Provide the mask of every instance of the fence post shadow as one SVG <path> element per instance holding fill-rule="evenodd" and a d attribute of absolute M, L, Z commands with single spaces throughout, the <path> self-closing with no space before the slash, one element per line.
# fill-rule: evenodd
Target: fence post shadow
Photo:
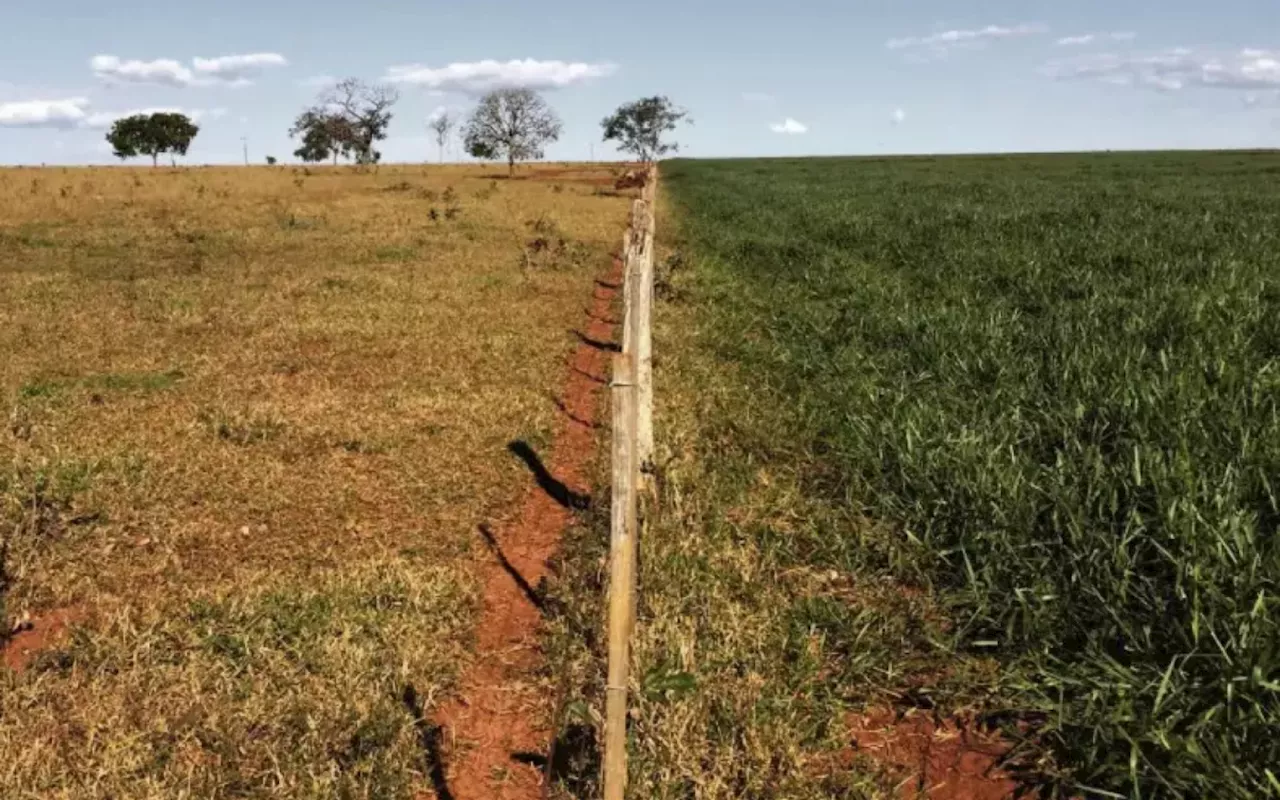
<path fill-rule="evenodd" d="M 515 440 L 507 444 L 508 451 L 522 460 L 532 473 L 539 487 L 549 496 L 564 507 L 573 510 L 585 510 L 590 507 L 590 495 L 575 492 L 551 473 L 533 448 L 524 440 Z"/>

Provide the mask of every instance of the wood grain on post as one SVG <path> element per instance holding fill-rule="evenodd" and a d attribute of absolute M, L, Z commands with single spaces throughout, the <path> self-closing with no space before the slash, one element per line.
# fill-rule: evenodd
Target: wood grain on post
<path fill-rule="evenodd" d="M 604 748 L 604 800 L 623 800 L 627 781 L 627 693 L 629 681 L 630 637 L 634 618 L 637 499 L 635 481 L 637 470 L 635 442 L 636 393 L 633 356 L 622 354 L 614 357 L 611 397 L 613 427 L 612 460 L 611 547 L 608 624 L 608 659 Z"/>
<path fill-rule="evenodd" d="M 623 353 L 630 354 L 634 353 L 636 342 L 636 329 L 637 321 L 634 311 L 637 300 L 638 285 L 641 277 L 640 270 L 644 240 L 643 235 L 639 233 L 639 227 L 645 213 L 643 201 L 637 199 L 633 205 L 629 238 L 630 244 L 625 253 L 624 286 L 623 290 L 624 306 L 624 319 L 622 349 Z"/>
<path fill-rule="evenodd" d="M 654 205 L 650 202 L 645 204 L 646 222 L 644 232 L 644 244 L 637 268 L 639 274 L 635 309 L 637 314 L 636 329 L 637 411 L 637 460 L 640 472 L 639 485 L 641 491 L 651 495 L 653 488 L 653 457 L 654 451 L 653 412 L 652 327 L 654 280 Z M 652 187 L 652 174 L 646 188 Z"/>

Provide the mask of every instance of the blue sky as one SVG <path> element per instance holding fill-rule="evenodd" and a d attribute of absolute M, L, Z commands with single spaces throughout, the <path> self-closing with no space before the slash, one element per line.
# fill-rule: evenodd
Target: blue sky
<path fill-rule="evenodd" d="M 6 34 L 0 42 L 0 163 L 105 163 L 114 161 L 102 137 L 113 115 L 141 109 L 178 108 L 196 115 L 202 128 L 188 159 L 191 163 L 240 162 L 244 136 L 254 163 L 268 154 L 289 159 L 288 126 L 328 76 L 397 81 L 402 94 L 383 154 L 391 162 L 436 159 L 424 124 L 439 106 L 465 113 L 486 86 L 524 83 L 543 90 L 566 124 L 564 137 L 546 153 L 550 159 L 608 158 L 614 151 L 599 141 L 599 120 L 619 103 L 644 95 L 663 93 L 690 110 L 696 123 L 677 136 L 689 156 L 1035 151 L 1088 149 L 1280 147 L 1280 3 L 1276 0 L 1162 0 L 1158 3 L 922 0 L 794 0 L 790 2 L 661 0 L 639 5 L 613 2 L 482 0 L 454 2 L 275 0 L 191 4 L 145 0 L 23 0 L 0 10 Z"/>

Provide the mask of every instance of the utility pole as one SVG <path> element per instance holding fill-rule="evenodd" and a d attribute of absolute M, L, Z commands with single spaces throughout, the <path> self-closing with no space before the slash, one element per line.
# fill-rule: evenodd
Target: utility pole
<path fill-rule="evenodd" d="M 249 158 L 248 154 L 247 137 L 242 135 L 241 139 L 242 139 L 244 158 L 244 163 L 246 167 L 249 166 Z"/>

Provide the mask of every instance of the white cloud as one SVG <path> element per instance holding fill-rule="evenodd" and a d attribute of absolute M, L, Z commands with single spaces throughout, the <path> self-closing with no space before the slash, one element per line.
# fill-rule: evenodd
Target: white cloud
<path fill-rule="evenodd" d="M 184 110 L 178 107 L 156 107 L 117 111 L 89 111 L 89 101 L 85 98 L 72 98 L 67 100 L 45 101 L 27 101 L 0 105 L 0 127 L 27 127 L 69 129 L 107 129 L 118 119 L 139 114 L 166 113 L 183 113 L 196 121 L 203 119 L 216 119 L 226 114 L 226 108 Z"/>
<path fill-rule="evenodd" d="M 219 85 L 242 86 L 251 83 L 251 79 L 266 68 L 287 65 L 287 59 L 274 52 L 225 56 L 209 59 L 196 57 L 190 67 L 171 59 L 158 59 L 151 61 L 125 60 L 113 55 L 96 55 L 89 62 L 95 76 L 109 83 L 157 84 L 178 87 Z"/>
<path fill-rule="evenodd" d="M 1052 62 L 1044 68 L 1045 73 L 1058 79 L 1092 79 L 1120 85 L 1136 85 L 1166 91 L 1176 91 L 1185 88 L 1208 88 L 1242 90 L 1280 89 L 1280 51 L 1249 49 L 1227 54 L 1181 48 L 1176 48 L 1152 53 L 1127 55 L 1099 54 Z"/>
<path fill-rule="evenodd" d="M 87 98 L 80 97 L 60 100 L 33 100 L 0 104 L 0 127 L 72 128 L 81 125 L 88 115 L 86 108 L 89 103 Z"/>
<path fill-rule="evenodd" d="M 899 108 L 894 110 L 891 116 L 891 122 L 895 125 L 900 125 L 906 120 L 906 114 L 905 109 Z"/>
<path fill-rule="evenodd" d="M 1063 37 L 1057 40 L 1056 44 L 1060 46 L 1080 46 L 1092 44 L 1103 40 L 1118 41 L 1131 41 L 1136 38 L 1136 34 L 1132 32 L 1111 32 L 1109 33 L 1091 33 L 1080 35 Z"/>
<path fill-rule="evenodd" d="M 808 131 L 808 127 L 804 124 L 792 118 L 788 117 L 783 122 L 771 124 L 769 127 L 774 133 L 794 135 L 803 134 Z"/>
<path fill-rule="evenodd" d="M 886 42 L 886 47 L 893 50 L 912 49 L 921 49 L 930 50 L 940 55 L 955 47 L 966 46 L 979 46 L 989 41 L 1040 34 L 1048 32 L 1048 27 L 1039 23 L 1025 23 L 1011 26 L 989 25 L 983 28 L 967 30 L 961 29 L 945 31 L 921 37 L 908 37 L 891 39 Z"/>
<path fill-rule="evenodd" d="M 385 79 L 390 82 L 415 85 L 434 90 L 479 94 L 496 89 L 521 87 L 542 90 L 557 89 L 612 74 L 617 67 L 607 63 L 566 62 L 557 60 L 540 61 L 532 59 L 506 61 L 486 60 L 474 62 L 457 62 L 438 68 L 416 64 L 389 67 Z"/>
<path fill-rule="evenodd" d="M 244 85 L 267 68 L 287 66 L 288 62 L 286 58 L 278 53 L 255 53 L 224 56 L 209 59 L 197 57 L 192 62 L 197 75 L 213 81 Z"/>
<path fill-rule="evenodd" d="M 105 81 L 112 82 L 144 83 L 177 86 L 186 86 L 191 84 L 194 79 L 192 71 L 177 61 L 166 59 L 159 59 L 152 61 L 124 60 L 112 55 L 97 55 L 92 58 L 90 63 L 95 76 Z"/>
<path fill-rule="evenodd" d="M 441 105 L 433 109 L 433 111 L 428 115 L 427 120 L 428 123 L 432 123 L 449 113 L 449 109 L 447 106 Z"/>

